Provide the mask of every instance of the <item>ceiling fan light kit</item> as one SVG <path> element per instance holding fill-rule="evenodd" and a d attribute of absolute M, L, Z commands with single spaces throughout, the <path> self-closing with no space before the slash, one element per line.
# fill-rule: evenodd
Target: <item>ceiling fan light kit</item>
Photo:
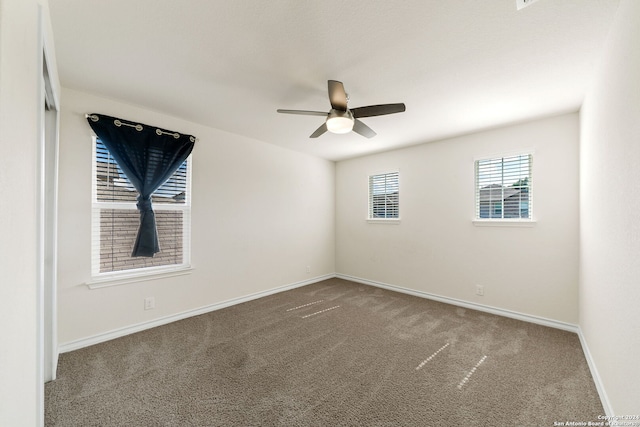
<path fill-rule="evenodd" d="M 375 137 L 376 133 L 358 118 L 386 115 L 405 111 L 405 107 L 404 103 L 374 105 L 349 109 L 347 108 L 348 98 L 344 89 L 343 83 L 335 80 L 328 80 L 328 92 L 330 102 L 332 109 L 327 113 L 317 111 L 277 109 L 278 113 L 305 115 L 325 116 L 325 122 L 315 131 L 310 136 L 310 138 L 316 138 L 328 131 L 337 134 L 345 134 L 353 131 L 367 138 Z"/>
<path fill-rule="evenodd" d="M 353 116 L 350 111 L 339 111 L 332 108 L 326 121 L 327 131 L 337 134 L 342 134 L 349 133 L 353 128 L 354 124 L 354 120 Z"/>

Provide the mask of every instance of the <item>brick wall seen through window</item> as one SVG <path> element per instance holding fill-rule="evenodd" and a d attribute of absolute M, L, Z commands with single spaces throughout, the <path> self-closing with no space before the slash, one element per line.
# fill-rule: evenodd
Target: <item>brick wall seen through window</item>
<path fill-rule="evenodd" d="M 152 195 L 153 206 L 161 251 L 153 257 L 130 257 L 139 225 L 139 212 L 136 207 L 137 192 L 116 163 L 100 140 L 96 138 L 94 153 L 94 184 L 92 234 L 93 243 L 92 258 L 92 269 L 93 275 L 161 267 L 181 267 L 189 264 L 190 202 L 190 158 Z"/>

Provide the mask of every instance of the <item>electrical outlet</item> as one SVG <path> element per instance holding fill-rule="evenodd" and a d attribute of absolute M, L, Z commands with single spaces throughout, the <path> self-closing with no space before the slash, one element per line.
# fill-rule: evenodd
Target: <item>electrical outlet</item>
<path fill-rule="evenodd" d="M 155 297 L 148 297 L 144 299 L 144 309 L 147 310 L 154 309 L 155 307 Z"/>
<path fill-rule="evenodd" d="M 311 273 L 311 268 L 310 266 L 306 266 L 306 273 L 309 274 Z"/>
<path fill-rule="evenodd" d="M 476 285 L 476 295 L 480 296 L 484 296 L 484 286 L 482 285 Z"/>

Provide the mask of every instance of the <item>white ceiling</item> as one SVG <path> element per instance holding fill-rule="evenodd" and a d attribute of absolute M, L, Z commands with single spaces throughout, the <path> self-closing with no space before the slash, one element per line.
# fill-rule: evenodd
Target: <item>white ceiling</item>
<path fill-rule="evenodd" d="M 61 85 L 127 102 L 188 120 L 332 160 L 337 160 L 449 137 L 524 120 L 578 110 L 618 4 L 618 0 L 541 0 L 517 12 L 515 0 L 269 0 L 49 0 Z M 387 103 L 405 102 L 406 113 L 361 119 L 379 134 L 370 140 L 356 134 L 338 135 L 327 133 L 316 139 L 307 138 L 323 122 L 323 117 L 277 114 L 276 108 L 328 111 L 327 79 L 341 80 L 350 96 L 350 107 Z"/>

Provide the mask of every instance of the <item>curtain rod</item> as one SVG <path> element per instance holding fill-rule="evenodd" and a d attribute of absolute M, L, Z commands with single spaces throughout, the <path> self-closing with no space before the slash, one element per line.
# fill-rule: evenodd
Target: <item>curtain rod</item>
<path fill-rule="evenodd" d="M 118 127 L 122 125 L 132 127 L 141 132 L 143 128 L 141 124 L 132 124 L 124 122 L 120 120 L 116 119 L 113 123 Z M 157 128 L 155 132 L 159 135 L 169 135 L 173 136 L 177 139 L 181 134 L 177 132 L 171 133 L 173 132 L 167 132 Z M 95 122 L 99 120 L 98 115 L 92 114 L 85 114 L 85 119 L 90 119 Z M 194 137 L 196 142 L 198 142 L 200 138 Z"/>

